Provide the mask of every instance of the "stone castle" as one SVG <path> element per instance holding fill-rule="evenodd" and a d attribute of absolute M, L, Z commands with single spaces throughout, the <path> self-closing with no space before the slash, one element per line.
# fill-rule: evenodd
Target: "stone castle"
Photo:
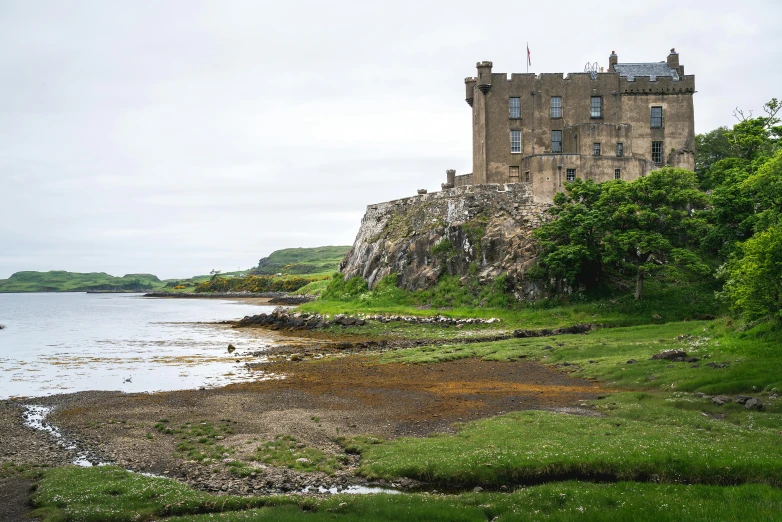
<path fill-rule="evenodd" d="M 619 63 L 616 53 L 610 55 L 608 73 L 591 66 L 590 72 L 574 74 L 516 74 L 492 73 L 492 62 L 478 62 L 478 77 L 466 78 L 467 100 L 473 111 L 473 173 L 457 176 L 454 170 L 447 171 L 447 181 L 440 192 L 419 191 L 419 195 L 368 206 L 354 244 L 339 266 L 346 278 L 360 276 L 373 288 L 383 277 L 396 274 L 398 286 L 411 290 L 431 287 L 446 273 L 466 281 L 475 276 L 484 285 L 505 273 L 517 299 L 537 299 L 542 289 L 525 275 L 538 259 L 534 229 L 551 217 L 545 212 L 566 181 L 585 178 L 599 182 L 614 179 L 634 180 L 663 165 L 694 169 L 694 76 L 686 76 L 673 48 L 665 63 Z"/>
<path fill-rule="evenodd" d="M 536 202 L 551 202 L 554 194 L 562 190 L 566 181 L 589 179 L 599 182 L 614 179 L 634 180 L 663 165 L 694 169 L 694 120 L 693 97 L 695 90 L 694 75 L 685 75 L 676 50 L 672 49 L 665 62 L 619 63 L 617 53 L 611 52 L 607 71 L 595 67 L 589 72 L 580 73 L 510 74 L 492 72 L 492 62 L 478 62 L 477 67 L 478 76 L 465 78 L 466 100 L 472 109 L 473 141 L 473 173 L 458 176 L 450 169 L 443 189 L 467 185 L 527 183 Z"/>

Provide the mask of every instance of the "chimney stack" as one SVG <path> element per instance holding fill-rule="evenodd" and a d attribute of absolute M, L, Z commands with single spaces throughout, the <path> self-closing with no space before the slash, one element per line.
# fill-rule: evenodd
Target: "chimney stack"
<path fill-rule="evenodd" d="M 667 58 L 667 63 L 669 67 L 679 70 L 679 56 L 675 49 L 676 48 L 672 48 Z"/>
<path fill-rule="evenodd" d="M 608 72 L 614 72 L 614 67 L 618 62 L 618 57 L 614 50 L 609 57 L 609 63 Z"/>

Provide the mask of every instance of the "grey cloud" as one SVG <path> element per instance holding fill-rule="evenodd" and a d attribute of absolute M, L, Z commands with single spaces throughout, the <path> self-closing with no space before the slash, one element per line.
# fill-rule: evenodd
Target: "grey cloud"
<path fill-rule="evenodd" d="M 697 74 L 696 128 L 700 132 L 731 123 L 734 105 L 756 109 L 773 96 L 780 96 L 782 47 L 776 24 L 782 13 L 780 2 L 630 2 L 601 6 L 568 0 L 552 6 L 517 2 L 441 2 L 200 1 L 0 0 L 0 175 L 0 278 L 25 269 L 156 273 L 163 278 L 249 266 L 276 248 L 352 243 L 366 204 L 412 195 L 417 188 L 437 189 L 448 167 L 467 173 L 471 168 L 470 111 L 464 100 L 463 78 L 474 74 L 475 61 L 493 59 L 496 72 L 524 72 L 526 41 L 531 44 L 533 72 L 579 72 L 587 61 L 605 62 L 612 49 L 624 60 L 664 60 L 669 47 L 677 47 L 687 72 Z"/>

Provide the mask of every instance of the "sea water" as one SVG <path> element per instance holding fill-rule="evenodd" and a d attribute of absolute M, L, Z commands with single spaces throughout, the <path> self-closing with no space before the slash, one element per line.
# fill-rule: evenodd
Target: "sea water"
<path fill-rule="evenodd" d="M 0 362 L 0 399 L 22 396 L 37 396 L 91 390 L 118 390 L 128 392 L 148 392 L 218 386 L 262 377 L 263 372 L 249 370 L 245 365 L 248 360 L 259 361 L 257 354 L 281 339 L 270 332 L 258 329 L 240 330 L 213 323 L 271 311 L 274 307 L 219 299 L 155 299 L 136 294 L 35 293 L 0 294 Z M 229 343 L 237 349 L 232 354 L 227 350 Z"/>

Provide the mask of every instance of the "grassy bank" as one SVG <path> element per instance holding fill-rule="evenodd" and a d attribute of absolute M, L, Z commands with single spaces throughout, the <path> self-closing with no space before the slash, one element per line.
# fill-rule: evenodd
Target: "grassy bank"
<path fill-rule="evenodd" d="M 136 475 L 117 468 L 105 467 L 89 469 L 72 468 L 47 471 L 32 499 L 38 509 L 33 513 L 48 522 L 87 521 L 117 522 L 158 519 L 180 522 L 222 520 L 226 522 L 256 520 L 292 521 L 397 521 L 401 520 L 456 521 L 521 521 L 544 520 L 558 521 L 583 520 L 619 521 L 742 520 L 776 520 L 782 510 L 782 490 L 756 484 L 728 487 L 627 483 L 595 484 L 570 481 L 526 488 L 508 493 L 467 493 L 459 495 L 415 494 L 358 496 L 352 495 L 337 495 L 322 499 L 293 497 L 247 498 L 211 495 L 194 491 L 172 480 Z"/>
<path fill-rule="evenodd" d="M 782 447 L 778 430 L 782 423 L 782 412 L 746 412 L 741 408 L 720 408 L 688 395 L 615 394 L 594 403 L 596 417 L 537 411 L 518 412 L 467 424 L 457 434 L 423 438 L 403 438 L 383 444 L 368 445 L 363 449 L 361 472 L 371 478 L 410 477 L 432 483 L 466 487 L 478 485 L 496 487 L 506 484 L 526 484 L 575 478 L 587 480 L 628 480 L 726 485 L 753 482 L 782 486 Z"/>
<path fill-rule="evenodd" d="M 638 393 L 615 393 L 590 404 L 594 417 L 541 412 L 518 412 L 461 426 L 457 434 L 426 438 L 399 439 L 382 444 L 357 447 L 362 453 L 362 473 L 370 477 L 411 477 L 431 482 L 458 485 L 525 483 L 566 478 L 637 480 L 723 484 L 760 482 L 782 487 L 782 455 L 781 451 L 782 405 L 778 399 L 766 399 L 782 390 L 781 328 L 769 323 L 747 331 L 735 331 L 725 319 L 599 330 L 587 334 L 458 345 L 428 346 L 383 353 L 382 361 L 430 364 L 471 356 L 500 362 L 528 358 L 555 365 L 577 377 L 588 378 L 619 390 L 644 390 Z M 715 405 L 707 398 L 690 393 L 763 395 L 765 401 L 764 411 L 748 411 L 740 404 Z M 698 361 L 678 362 L 650 359 L 655 353 L 681 348 Z"/>

